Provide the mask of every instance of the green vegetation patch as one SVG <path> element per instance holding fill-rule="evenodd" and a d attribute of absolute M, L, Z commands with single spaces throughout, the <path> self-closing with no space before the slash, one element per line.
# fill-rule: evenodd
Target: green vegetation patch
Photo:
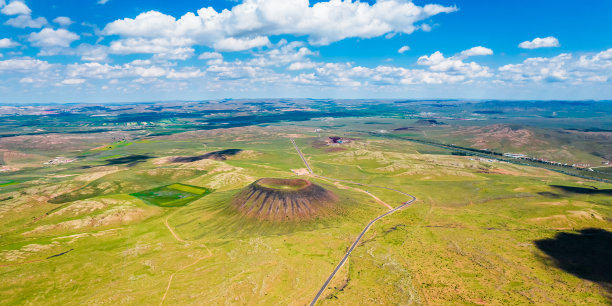
<path fill-rule="evenodd" d="M 129 142 L 124 140 L 123 141 L 119 141 L 106 146 L 101 147 L 93 149 L 93 151 L 104 151 L 116 149 L 122 147 L 128 146 L 133 144 L 133 142 Z"/>
<path fill-rule="evenodd" d="M 0 180 L 0 187 L 3 187 L 12 185 L 19 184 L 19 182 L 10 180 L 6 181 L 4 180 Z"/>
<path fill-rule="evenodd" d="M 206 188 L 183 184 L 177 183 L 173 184 L 131 194 L 131 195 L 140 199 L 149 204 L 162 207 L 177 207 L 184 206 L 212 192 L 212 190 Z"/>

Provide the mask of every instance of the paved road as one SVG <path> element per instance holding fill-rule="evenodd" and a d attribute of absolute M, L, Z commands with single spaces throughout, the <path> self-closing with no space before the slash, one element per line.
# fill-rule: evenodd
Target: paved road
<path fill-rule="evenodd" d="M 345 255 L 336 267 L 320 289 L 310 304 L 311 306 L 315 304 L 329 284 L 335 275 L 344 264 L 350 255 L 353 250 L 358 244 L 362 238 L 372 225 L 377 221 L 409 205 L 414 202 L 416 198 L 410 195 L 411 199 L 409 201 L 405 202 L 401 205 L 393 209 L 388 211 L 369 222 L 353 243 Z M 406 194 L 400 191 L 396 191 L 404 194 Z M 392 190 L 394 189 L 386 188 Z"/>
<path fill-rule="evenodd" d="M 290 138 L 290 140 L 304 163 L 307 168 L 309 172 L 309 173 L 314 174 L 310 166 L 304 157 L 301 151 L 295 142 L 294 139 Z"/>
<path fill-rule="evenodd" d="M 361 183 L 321 176 L 314 174 L 308 163 L 301 152 L 293 139 L 290 139 L 296 150 L 311 174 L 315 177 L 335 181 L 348 183 L 361 186 L 365 186 L 385 189 L 396 192 L 409 197 L 409 200 L 397 207 L 388 211 L 369 222 L 356 239 L 328 278 L 317 293 L 310 304 L 311 306 L 315 305 L 322 294 L 336 274 L 344 264 L 354 249 L 358 244 L 362 238 L 375 222 L 391 214 L 412 204 L 416 199 L 415 197 L 409 194 L 392 188 Z"/>

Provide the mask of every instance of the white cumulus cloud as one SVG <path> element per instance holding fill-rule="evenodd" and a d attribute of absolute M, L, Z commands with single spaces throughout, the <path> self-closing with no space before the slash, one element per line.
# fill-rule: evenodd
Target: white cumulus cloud
<path fill-rule="evenodd" d="M 132 54 L 136 53 L 145 54 L 155 54 L 161 57 L 169 59 L 179 59 L 183 60 L 193 56 L 195 50 L 189 46 L 193 45 L 191 40 L 183 38 L 157 38 L 153 39 L 135 38 L 129 38 L 127 39 L 113 41 L 110 46 L 110 52 L 114 54 Z"/>
<path fill-rule="evenodd" d="M 421 69 L 409 69 L 401 67 L 389 66 L 382 65 L 372 68 L 360 66 L 354 66 L 350 63 L 326 63 L 316 68 L 314 73 L 310 74 L 302 74 L 296 79 L 305 84 L 312 84 L 321 86 L 357 87 L 402 86 L 418 84 L 435 84 L 456 83 L 470 80 L 469 76 L 450 72 L 432 71 Z"/>
<path fill-rule="evenodd" d="M 62 81 L 61 84 L 66 85 L 77 85 L 82 84 L 87 81 L 84 79 L 73 78 L 69 78 Z"/>
<path fill-rule="evenodd" d="M 64 29 L 60 29 L 56 30 L 49 28 L 45 28 L 37 33 L 30 34 L 28 39 L 34 46 L 43 47 L 68 47 L 74 41 L 80 38 L 79 35 Z"/>
<path fill-rule="evenodd" d="M 138 78 L 137 82 L 144 83 L 149 83 L 153 79 L 159 78 L 163 77 L 167 79 L 178 80 L 195 79 L 203 76 L 204 72 L 197 68 L 193 67 L 184 67 L 179 69 L 175 69 L 165 66 L 154 65 L 151 60 L 136 60 L 129 63 L 121 65 L 113 65 L 105 63 L 92 62 L 86 63 L 77 63 L 67 65 L 65 75 L 72 79 L 110 79 L 109 84 L 115 84 L 120 83 L 118 79 L 134 78 Z"/>
<path fill-rule="evenodd" d="M 258 47 L 262 47 L 270 44 L 269 38 L 261 36 L 250 38 L 236 38 L 230 37 L 219 41 L 213 44 L 213 46 L 216 50 L 223 51 L 241 51 L 250 49 Z"/>
<path fill-rule="evenodd" d="M 47 62 L 36 59 L 28 58 L 16 58 L 0 61 L 0 73 L 5 71 L 12 72 L 18 71 L 23 72 L 27 72 L 35 70 L 43 71 L 41 70 L 47 70 L 53 66 Z"/>
<path fill-rule="evenodd" d="M 14 0 L 0 10 L 3 14 L 8 15 L 18 15 L 8 20 L 3 24 L 19 28 L 40 28 L 48 24 L 47 20 L 43 17 L 32 18 L 31 13 L 31 9 L 23 2 L 19 0 Z"/>
<path fill-rule="evenodd" d="M 5 25 L 7 25 L 19 28 L 40 28 L 48 24 L 48 21 L 43 17 L 38 17 L 33 19 L 30 15 L 20 15 L 18 16 L 10 19 L 5 22 Z"/>
<path fill-rule="evenodd" d="M 0 48 L 10 48 L 20 45 L 16 42 L 15 42 L 9 38 L 2 38 L 4 39 L 0 39 Z"/>
<path fill-rule="evenodd" d="M 463 51 L 451 57 L 445 57 L 441 52 L 437 51 L 430 55 L 429 56 L 425 55 L 418 58 L 417 64 L 425 66 L 429 66 L 429 70 L 444 72 L 456 75 L 463 75 L 471 78 L 478 77 L 488 77 L 492 76 L 488 68 L 489 67 L 482 66 L 474 62 L 464 62 L 463 60 L 469 56 L 480 55 L 488 55 L 493 53 L 490 49 L 482 47 L 476 47 Z"/>
<path fill-rule="evenodd" d="M 539 82 L 567 82 L 576 84 L 586 82 L 605 82 L 612 81 L 612 48 L 590 55 L 583 55 L 576 59 L 571 53 L 565 53 L 552 57 L 541 57 L 529 58 L 518 64 L 511 64 L 505 65 L 499 68 L 498 78 L 506 82 L 514 83 Z"/>
<path fill-rule="evenodd" d="M 271 48 L 268 50 L 261 52 L 254 53 L 255 57 L 247 62 L 249 65 L 258 66 L 281 66 L 296 62 L 303 62 L 307 57 L 316 55 L 319 53 L 314 52 L 307 48 L 303 42 L 295 42 L 287 43 L 287 41 L 283 39 Z"/>
<path fill-rule="evenodd" d="M 14 0 L 0 10 L 3 14 L 8 15 L 27 15 L 31 14 L 31 9 L 23 2 Z"/>
<path fill-rule="evenodd" d="M 307 61 L 303 62 L 295 62 L 289 65 L 289 66 L 287 69 L 292 71 L 299 70 L 313 69 L 313 68 L 317 67 L 317 64 L 313 62 Z"/>
<path fill-rule="evenodd" d="M 600 52 L 592 56 L 588 56 L 586 55 L 580 56 L 579 60 L 577 61 L 576 66 L 581 69 L 593 71 L 607 71 L 612 76 L 612 48 L 605 50 Z"/>
<path fill-rule="evenodd" d="M 73 22 L 69 17 L 61 16 L 54 19 L 52 20 L 56 23 L 62 26 L 68 26 L 72 24 Z"/>
<path fill-rule="evenodd" d="M 494 52 L 490 49 L 485 47 L 480 46 L 476 46 L 467 50 L 465 50 L 460 53 L 460 57 L 465 58 L 473 56 L 477 56 L 492 55 L 493 53 Z"/>
<path fill-rule="evenodd" d="M 94 61 L 98 62 L 108 60 L 108 47 L 100 45 L 80 44 L 76 49 L 76 54 L 81 56 L 81 61 Z"/>
<path fill-rule="evenodd" d="M 391 0 L 379 1 L 372 5 L 362 2 L 332 0 L 311 5 L 308 0 L 246 0 L 230 9 L 218 12 L 211 7 L 203 8 L 194 13 L 188 13 L 178 19 L 160 12 L 152 11 L 142 13 L 135 18 L 127 18 L 110 22 L 102 32 L 107 35 L 119 35 L 123 39 L 141 39 L 145 40 L 164 39 L 184 39 L 186 46 L 203 45 L 226 51 L 236 51 L 259 47 L 268 44 L 270 35 L 284 35 L 307 36 L 311 45 L 325 45 L 350 37 L 367 38 L 377 37 L 390 33 L 404 33 L 409 34 L 420 28 L 416 23 L 437 14 L 455 12 L 456 8 L 431 4 L 420 7 L 410 1 L 402 0 Z"/>
<path fill-rule="evenodd" d="M 398 53 L 402 54 L 410 50 L 410 47 L 408 46 L 402 46 L 402 47 L 398 49 Z"/>
<path fill-rule="evenodd" d="M 558 39 L 552 36 L 548 36 L 550 37 L 540 38 L 536 38 L 531 41 L 527 41 L 521 42 L 518 46 L 519 48 L 528 49 L 532 49 L 548 47 L 559 47 L 560 45 Z"/>
<path fill-rule="evenodd" d="M 217 52 L 205 52 L 198 56 L 198 59 L 206 60 L 211 59 L 221 59 L 223 58 L 222 54 L 221 54 Z"/>
<path fill-rule="evenodd" d="M 197 69 L 183 69 L 182 71 L 178 71 L 172 70 L 167 73 L 166 77 L 169 79 L 191 79 L 200 77 L 204 75 L 204 74 L 201 70 Z"/>
<path fill-rule="evenodd" d="M 526 59 L 522 64 L 509 64 L 498 68 L 501 73 L 500 77 L 505 80 L 514 82 L 535 81 L 555 82 L 564 81 L 569 79 L 568 68 L 567 64 L 572 58 L 572 54 L 564 53 L 557 56 L 550 58 L 539 57 Z"/>

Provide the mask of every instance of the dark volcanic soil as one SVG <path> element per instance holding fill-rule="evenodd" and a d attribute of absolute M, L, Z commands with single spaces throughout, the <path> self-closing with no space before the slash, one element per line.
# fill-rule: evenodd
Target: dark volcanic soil
<path fill-rule="evenodd" d="M 274 221 L 294 221 L 310 219 L 314 217 L 329 214 L 335 207 L 338 199 L 336 195 L 325 189 L 306 180 L 298 179 L 283 179 L 263 178 L 249 185 L 235 196 L 232 202 L 232 206 L 244 216 L 261 220 Z"/>

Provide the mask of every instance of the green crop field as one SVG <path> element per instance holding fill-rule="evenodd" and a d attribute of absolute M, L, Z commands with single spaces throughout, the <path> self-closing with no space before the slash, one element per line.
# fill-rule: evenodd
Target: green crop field
<path fill-rule="evenodd" d="M 19 182 L 15 181 L 0 181 L 0 187 L 3 187 L 12 185 L 19 184 Z"/>
<path fill-rule="evenodd" d="M 173 185 L 165 186 L 169 189 L 186 192 L 198 195 L 203 195 L 211 192 L 211 191 L 205 188 L 204 188 L 182 184 L 171 184 Z"/>
<path fill-rule="evenodd" d="M 148 203 L 162 207 L 173 207 L 184 206 L 205 195 L 212 192 L 210 189 L 182 184 L 172 184 L 170 185 L 164 186 L 144 191 L 133 193 L 131 195 L 140 199 Z"/>

